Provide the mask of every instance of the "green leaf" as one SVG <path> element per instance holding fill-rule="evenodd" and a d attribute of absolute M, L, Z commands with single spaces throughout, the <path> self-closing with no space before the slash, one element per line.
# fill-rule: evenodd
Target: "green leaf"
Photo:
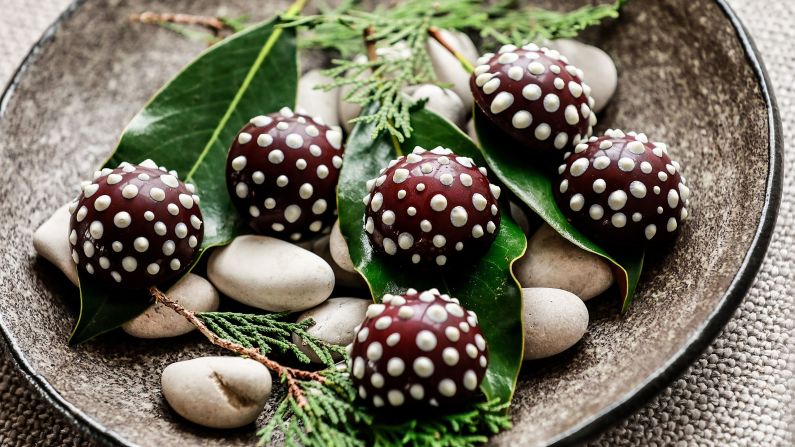
<path fill-rule="evenodd" d="M 152 304 L 152 300 L 141 296 L 140 291 L 120 290 L 105 290 L 92 284 L 88 275 L 81 274 L 80 282 L 81 306 L 77 322 L 70 337 L 69 344 L 74 345 L 83 343 L 95 337 L 118 327 L 139 315 Z"/>
<path fill-rule="evenodd" d="M 644 253 L 609 253 L 591 241 L 569 223 L 555 202 L 551 177 L 545 171 L 542 164 L 530 164 L 512 156 L 504 147 L 518 144 L 500 136 L 500 132 L 495 130 L 482 115 L 476 113 L 475 123 L 483 154 L 494 173 L 517 197 L 561 235 L 580 248 L 605 258 L 610 264 L 622 297 L 622 313 L 629 309 L 643 267 Z"/>
<path fill-rule="evenodd" d="M 295 30 L 278 27 L 279 18 L 251 27 L 207 49 L 163 87 L 133 119 L 122 134 L 118 147 L 103 166 L 114 168 L 124 161 L 136 163 L 152 158 L 157 164 L 177 171 L 185 181 L 195 184 L 201 200 L 201 209 L 204 222 L 204 238 L 198 259 L 207 248 L 227 243 L 244 229 L 226 190 L 225 165 L 228 148 L 238 132 L 251 117 L 276 111 L 285 106 L 294 107 L 297 89 L 298 71 Z M 139 314 L 148 306 L 149 298 L 145 289 L 127 293 L 121 298 L 118 291 L 91 285 L 91 276 L 81 274 L 81 316 L 69 343 L 76 344 L 113 329 Z"/>
<path fill-rule="evenodd" d="M 411 113 L 412 135 L 402 144 L 384 134 L 372 140 L 372 127 L 360 122 L 354 129 L 347 143 L 345 162 L 341 175 L 338 197 L 341 229 L 348 242 L 351 256 L 357 269 L 365 278 L 376 301 L 386 293 L 403 293 L 407 288 L 425 289 L 435 287 L 459 299 L 463 305 L 477 313 L 482 331 L 489 344 L 490 362 L 482 388 L 489 399 L 496 398 L 503 402 L 510 402 L 522 360 L 523 338 L 521 315 L 522 303 L 520 287 L 511 272 L 511 264 L 525 252 L 527 238 L 506 213 L 502 213 L 501 228 L 495 242 L 485 255 L 468 266 L 459 267 L 453 272 L 430 272 L 426 274 L 406 270 L 373 253 L 371 246 L 363 229 L 364 208 L 362 200 L 366 193 L 366 181 L 377 176 L 378 172 L 400 153 L 410 152 L 416 145 L 431 149 L 439 145 L 449 148 L 458 154 L 473 157 L 482 167 L 483 163 L 476 145 L 449 122 L 423 109 Z"/>
<path fill-rule="evenodd" d="M 226 243 L 239 233 L 241 224 L 228 194 L 225 177 L 225 165 L 228 148 L 238 132 L 253 116 L 274 112 L 285 106 L 294 107 L 297 87 L 298 69 L 294 30 L 276 27 L 280 19 L 273 19 L 230 37 L 205 51 L 165 85 L 133 119 L 124 131 L 116 151 L 104 165 L 113 168 L 123 161 L 134 163 L 150 158 L 160 165 L 177 171 L 188 182 L 194 183 L 201 198 L 201 209 L 205 226 L 203 248 Z"/>

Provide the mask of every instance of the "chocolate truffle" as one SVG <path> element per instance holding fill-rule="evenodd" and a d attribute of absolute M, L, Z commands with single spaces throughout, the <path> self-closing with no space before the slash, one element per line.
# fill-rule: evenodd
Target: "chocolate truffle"
<path fill-rule="evenodd" d="M 336 212 L 336 190 L 344 150 L 340 128 L 326 126 L 321 118 L 293 112 L 290 108 L 283 108 L 279 113 L 254 117 L 238 134 L 229 150 L 226 166 L 227 188 L 234 204 L 253 230 L 259 233 L 296 241 L 317 235 L 333 223 Z"/>
<path fill-rule="evenodd" d="M 559 176 L 554 188 L 557 204 L 569 221 L 584 234 L 605 248 L 618 247 L 638 249 L 671 241 L 687 218 L 690 191 L 682 174 L 680 164 L 669 157 L 666 144 L 651 141 L 642 133 L 609 130 L 601 137 L 594 137 L 576 146 L 573 152 L 566 155 L 565 162 L 558 167 Z"/>
<path fill-rule="evenodd" d="M 199 197 L 194 194 L 194 186 L 179 181 L 176 173 L 157 166 L 148 160 L 139 166 L 124 162 L 115 169 L 106 168 L 95 173 L 93 182 L 83 182 L 81 195 L 70 205 L 71 220 L 68 238 L 72 248 L 72 257 L 79 271 L 98 283 L 132 289 L 145 288 L 177 278 L 191 266 L 201 245 L 203 234 L 202 214 L 199 208 Z"/>
<path fill-rule="evenodd" d="M 349 368 L 354 385 L 358 387 L 359 397 L 376 407 L 399 408 L 446 407 L 472 398 L 483 380 L 488 364 L 488 347 L 480 329 L 476 314 L 462 307 L 458 301 L 433 289 L 420 293 L 410 288 L 404 295 L 385 295 L 381 304 L 371 304 L 366 313 L 366 319 L 356 331 L 350 350 Z"/>
<path fill-rule="evenodd" d="M 569 63 L 566 57 L 554 50 L 530 44 L 520 48 L 510 45 L 503 46 L 497 54 L 487 53 L 480 58 L 469 83 L 477 105 L 486 117 L 509 135 L 526 146 L 523 156 L 534 156 L 540 154 L 557 156 L 558 161 L 566 150 L 589 137 L 596 122 L 596 116 L 591 110 L 595 101 L 590 97 L 590 87 L 582 81 L 582 71 Z"/>
<path fill-rule="evenodd" d="M 376 250 L 404 262 L 421 265 L 442 266 L 480 255 L 488 249 L 494 240 L 500 227 L 499 187 L 490 183 L 483 167 L 477 167 L 471 158 L 456 155 L 449 149 L 438 147 L 430 151 L 417 146 L 412 153 L 392 161 L 375 179 L 368 181 L 368 192 L 363 201 L 366 208 L 364 226 L 366 233 Z"/>

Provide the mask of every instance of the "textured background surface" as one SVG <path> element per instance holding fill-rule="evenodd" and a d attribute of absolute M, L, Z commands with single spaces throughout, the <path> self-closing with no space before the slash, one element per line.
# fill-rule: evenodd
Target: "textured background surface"
<path fill-rule="evenodd" d="M 682 377 L 642 409 L 604 434 L 594 444 L 615 445 L 703 445 L 716 444 L 791 445 L 793 441 L 789 408 L 792 404 L 793 380 L 792 330 L 795 301 L 791 250 L 795 241 L 795 216 L 793 212 L 793 151 L 789 151 L 785 166 L 785 190 L 779 221 L 768 256 L 756 283 L 738 312 L 715 342 Z M 768 66 L 784 121 L 784 137 L 787 142 L 795 135 L 795 88 L 792 83 L 795 61 L 791 43 L 795 37 L 795 1 L 733 0 L 732 4 L 749 28 Z M 0 347 L 0 445 L 82 445 L 86 442 L 61 418 L 48 409 L 9 363 L 4 347 Z M 1 0 L 0 5 L 0 84 L 4 84 L 35 40 L 68 2 L 64 0 L 37 2 L 30 0 Z"/>

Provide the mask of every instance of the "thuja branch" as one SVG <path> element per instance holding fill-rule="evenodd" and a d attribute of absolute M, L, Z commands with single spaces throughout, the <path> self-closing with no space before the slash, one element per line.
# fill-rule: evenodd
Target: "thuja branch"
<path fill-rule="evenodd" d="M 215 333 L 193 312 L 185 308 L 171 299 L 156 287 L 151 287 L 149 291 L 156 301 L 171 309 L 183 317 L 189 322 L 214 345 L 235 353 L 252 359 L 262 364 L 275 373 L 287 384 L 289 394 L 300 408 L 308 404 L 299 381 L 317 381 L 322 383 L 326 380 L 322 375 L 317 373 L 284 366 L 262 354 L 260 349 L 246 346 L 224 339 Z"/>
<path fill-rule="evenodd" d="M 223 339 L 237 343 L 248 348 L 257 347 L 262 354 L 266 355 L 274 349 L 284 354 L 290 354 L 302 363 L 309 363 L 310 359 L 298 346 L 293 340 L 293 334 L 300 338 L 303 344 L 310 348 L 320 361 L 329 367 L 335 363 L 335 356 L 342 359 L 345 355 L 344 347 L 326 343 L 308 332 L 309 328 L 314 325 L 314 321 L 310 319 L 299 322 L 283 321 L 290 314 L 286 313 L 262 314 L 251 314 L 228 312 L 204 312 L 197 315 L 212 331 Z"/>

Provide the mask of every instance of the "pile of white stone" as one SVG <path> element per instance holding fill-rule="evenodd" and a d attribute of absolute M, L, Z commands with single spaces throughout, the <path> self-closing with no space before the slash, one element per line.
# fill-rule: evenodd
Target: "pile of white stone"
<path fill-rule="evenodd" d="M 330 343 L 344 346 L 352 343 L 355 327 L 363 321 L 370 296 L 366 285 L 356 272 L 337 222 L 329 234 L 310 242 L 295 244 L 266 236 L 246 235 L 237 237 L 227 246 L 211 250 L 207 266 L 207 278 L 190 273 L 165 293 L 189 310 L 204 312 L 218 310 L 220 296 L 269 312 L 303 312 L 297 319 L 314 319 L 315 324 L 308 332 Z M 610 267 L 600 258 L 575 246 L 545 225 L 529 234 L 527 253 L 513 264 L 513 271 L 523 289 L 524 360 L 540 359 L 558 354 L 574 346 L 586 332 L 590 317 L 584 302 L 603 293 L 613 284 Z M 271 391 L 271 375 L 265 367 L 253 360 L 234 357 L 205 357 L 171 364 L 162 373 L 163 394 L 175 411 L 192 422 L 214 428 L 232 428 L 252 423 L 261 412 Z M 469 76 L 455 59 L 435 41 L 429 41 L 428 46 L 439 81 L 452 87 L 448 90 L 432 85 L 413 86 L 404 92 L 414 99 L 428 98 L 426 106 L 472 134 L 471 122 L 467 122 L 473 102 L 469 87 Z M 572 63 L 583 69 L 599 110 L 608 102 L 616 87 L 616 69 L 608 55 L 596 48 L 567 39 L 547 44 L 568 56 Z M 350 130 L 349 120 L 361 111 L 340 98 L 346 92 L 314 90 L 315 86 L 330 81 L 318 71 L 309 71 L 299 82 L 298 107 L 310 109 L 330 124 L 340 124 Z M 37 252 L 56 266 L 75 284 L 79 281 L 67 238 L 70 215 L 64 205 L 34 233 L 34 245 Z M 130 336 L 150 339 L 180 336 L 194 330 L 193 326 L 169 308 L 157 303 L 121 328 Z M 466 35 L 445 32 L 446 39 L 471 61 L 478 57 L 475 47 Z M 511 204 L 511 215 L 528 232 L 528 219 L 517 205 Z M 335 286 L 342 286 L 356 297 L 334 296 Z M 389 49 L 389 57 L 402 57 L 400 47 Z M 320 361 L 307 347 L 301 346 L 314 362 Z"/>

